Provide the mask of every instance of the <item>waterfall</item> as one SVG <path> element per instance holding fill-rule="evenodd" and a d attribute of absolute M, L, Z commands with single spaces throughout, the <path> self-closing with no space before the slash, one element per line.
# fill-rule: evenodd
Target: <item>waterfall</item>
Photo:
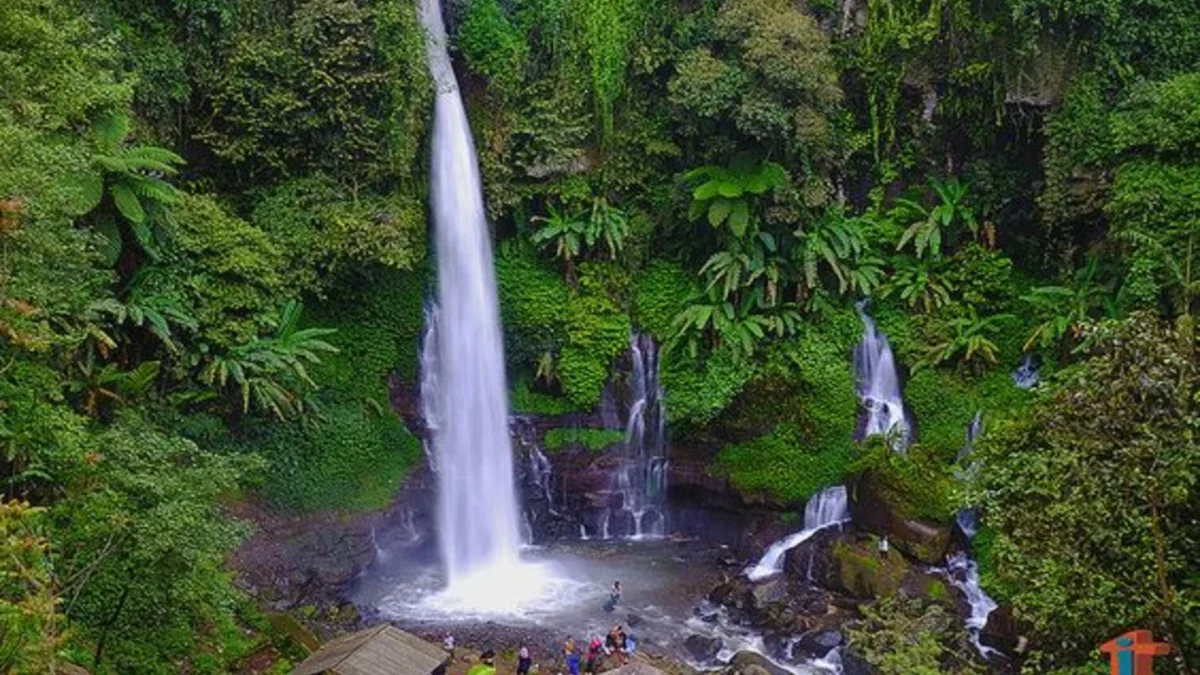
<path fill-rule="evenodd" d="M 637 538 L 663 536 L 666 530 L 664 504 L 667 487 L 666 430 L 666 414 L 663 394 L 659 380 L 658 347 L 650 336 L 634 334 L 630 339 L 628 389 L 628 408 L 622 452 L 612 473 L 610 490 L 614 497 L 613 504 L 598 514 L 599 537 L 606 539 L 612 534 Z M 607 419 L 618 411 L 614 383 L 609 383 L 600 406 Z"/>
<path fill-rule="evenodd" d="M 840 485 L 827 488 L 812 497 L 806 505 L 804 529 L 776 542 L 770 546 L 757 563 L 746 570 L 746 576 L 753 581 L 758 581 L 782 572 L 786 553 L 810 538 L 819 531 L 845 523 L 849 518 L 846 487 Z"/>
<path fill-rule="evenodd" d="M 997 607 L 997 603 L 987 596 L 980 586 L 977 563 L 968 557 L 965 552 L 959 552 L 947 557 L 946 575 L 950 582 L 963 593 L 970 609 L 970 613 L 966 620 L 966 625 L 974 645 L 985 658 L 997 653 L 995 650 L 982 644 L 979 638 L 981 632 L 986 625 L 989 614 Z"/>
<path fill-rule="evenodd" d="M 961 462 L 969 457 L 973 452 L 975 442 L 979 437 L 982 432 L 982 411 L 977 411 L 968 425 L 966 431 L 966 441 L 963 447 L 959 451 L 957 455 L 957 461 Z"/>
<path fill-rule="evenodd" d="M 1032 354 L 1026 353 L 1022 358 L 1016 370 L 1012 374 L 1012 379 L 1017 387 L 1023 389 L 1031 389 L 1039 383 L 1040 377 Z"/>
<path fill-rule="evenodd" d="M 877 435 L 890 436 L 895 449 L 901 451 L 912 441 L 911 424 L 906 415 L 893 353 L 885 335 L 878 330 L 875 323 L 866 311 L 866 300 L 857 305 L 864 328 L 862 340 L 854 350 L 853 361 L 857 384 L 857 392 L 866 414 L 866 421 L 861 434 L 862 438 Z"/>
<path fill-rule="evenodd" d="M 431 365 L 425 375 L 434 401 L 434 448 L 438 460 L 439 494 L 438 533 L 447 582 L 451 589 L 486 569 L 499 570 L 517 562 L 520 531 L 507 412 L 507 397 L 501 332 L 489 229 L 485 218 L 478 165 L 465 112 L 447 49 L 444 27 L 438 0 L 420 0 L 420 18 L 426 32 L 429 66 L 437 89 L 432 137 L 431 206 L 437 258 L 438 295 L 430 333 Z"/>

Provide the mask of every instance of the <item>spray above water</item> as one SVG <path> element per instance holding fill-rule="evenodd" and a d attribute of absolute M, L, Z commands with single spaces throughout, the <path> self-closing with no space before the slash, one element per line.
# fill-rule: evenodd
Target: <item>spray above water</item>
<path fill-rule="evenodd" d="M 496 605 L 508 604 L 512 598 L 490 598 L 493 590 L 517 588 L 512 571 L 519 566 L 520 529 L 507 415 L 507 397 L 501 332 L 489 230 L 485 217 L 478 166 L 469 126 L 446 46 L 446 35 L 438 0 L 419 0 L 420 20 L 426 31 L 429 66 L 437 89 L 432 137 L 431 206 L 437 256 L 438 288 L 436 308 L 430 311 L 430 326 L 423 355 L 423 394 L 432 398 L 423 405 L 433 438 L 439 484 L 438 534 L 449 596 Z"/>

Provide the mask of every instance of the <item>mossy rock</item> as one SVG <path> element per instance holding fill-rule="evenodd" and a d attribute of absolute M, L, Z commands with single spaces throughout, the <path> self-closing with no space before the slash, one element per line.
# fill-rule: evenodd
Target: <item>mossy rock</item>
<path fill-rule="evenodd" d="M 291 615 L 286 613 L 268 614 L 268 619 L 273 629 L 298 649 L 302 649 L 305 653 L 310 654 L 318 648 L 320 644 L 315 635 L 304 626 L 301 622 Z"/>
<path fill-rule="evenodd" d="M 853 521 L 862 529 L 880 536 L 886 536 L 892 546 L 906 556 L 926 564 L 937 564 L 943 560 L 950 544 L 951 530 L 948 524 L 914 517 L 912 505 L 907 502 L 905 495 L 889 488 L 874 471 L 867 470 L 859 474 L 851 481 L 850 510 Z"/>
<path fill-rule="evenodd" d="M 894 554 L 884 557 L 879 554 L 876 544 L 870 540 L 857 542 L 842 540 L 835 545 L 832 556 L 833 560 L 830 573 L 830 582 L 833 587 L 840 590 L 848 595 L 860 598 L 873 598 L 889 596 L 900 590 L 910 571 L 910 567 L 901 556 Z"/>

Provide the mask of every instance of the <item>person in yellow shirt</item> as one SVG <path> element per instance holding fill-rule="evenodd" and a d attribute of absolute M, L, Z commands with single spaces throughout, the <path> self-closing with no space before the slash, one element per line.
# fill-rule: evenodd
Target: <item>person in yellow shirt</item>
<path fill-rule="evenodd" d="M 494 663 L 495 655 L 494 651 L 489 649 L 483 652 L 480 656 L 480 661 L 471 667 L 468 671 L 467 675 L 495 675 L 496 671 Z"/>

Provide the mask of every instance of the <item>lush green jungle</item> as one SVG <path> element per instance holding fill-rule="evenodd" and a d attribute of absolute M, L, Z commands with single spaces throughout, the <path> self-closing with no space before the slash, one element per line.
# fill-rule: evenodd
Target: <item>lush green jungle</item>
<path fill-rule="evenodd" d="M 590 411 L 633 329 L 659 340 L 673 442 L 713 448 L 709 470 L 742 490 L 794 505 L 852 472 L 875 470 L 917 513 L 944 518 L 969 502 L 985 513 L 977 547 L 985 588 L 1033 628 L 1027 672 L 1094 672 L 1101 640 L 1141 626 L 1181 648 L 1160 670 L 1200 668 L 1200 416 L 1193 319 L 1200 282 L 1200 5 L 1166 0 L 455 0 L 446 7 L 493 227 L 512 404 L 519 413 Z M 97 673 L 231 673 L 271 628 L 224 566 L 250 526 L 225 514 L 229 505 L 253 498 L 285 512 L 380 509 L 423 454 L 389 402 L 389 379 L 411 383 L 431 280 L 427 229 L 428 137 L 433 93 L 414 5 L 387 0 L 9 0 L 0 4 L 0 673 L 42 673 L 69 661 Z M 853 443 L 856 399 L 848 357 L 862 330 L 854 303 L 864 297 L 906 372 L 905 395 L 919 424 L 919 443 L 903 455 Z M 882 673 L 938 673 L 949 667 L 936 641 L 902 639 L 922 622 L 887 602 L 873 610 Z M 965 424 L 978 409 L 989 416 L 976 478 L 964 487 L 954 477 Z M 1011 372 L 1027 354 L 1038 364 L 1043 382 L 1032 394 L 1012 387 Z M 565 429 L 556 444 L 612 442 Z"/>

